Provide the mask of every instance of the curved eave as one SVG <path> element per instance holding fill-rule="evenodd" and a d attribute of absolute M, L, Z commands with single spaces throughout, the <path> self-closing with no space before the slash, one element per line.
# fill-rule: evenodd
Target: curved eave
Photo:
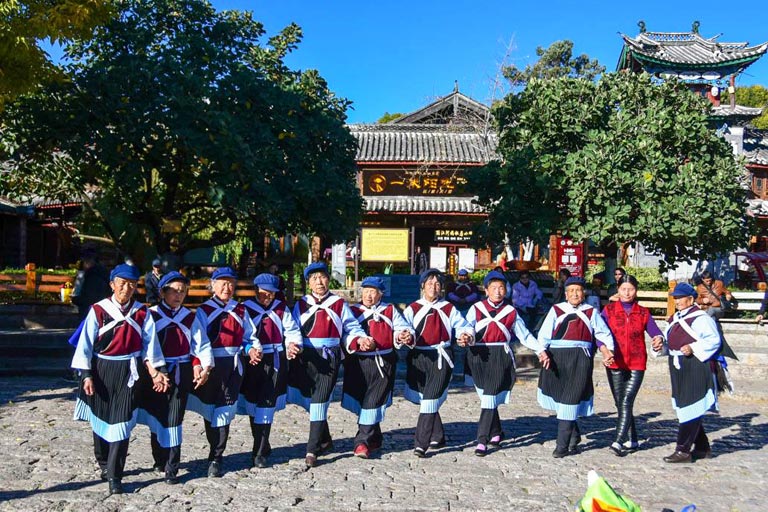
<path fill-rule="evenodd" d="M 742 71 L 761 57 L 763 53 L 748 57 L 718 62 L 694 63 L 678 62 L 658 59 L 636 52 L 630 51 L 631 57 L 645 66 L 651 64 L 678 71 L 685 69 L 698 70 L 703 70 L 714 69 L 722 71 L 723 75 L 733 74 Z M 654 72 L 660 72 L 664 70 L 654 70 Z"/>

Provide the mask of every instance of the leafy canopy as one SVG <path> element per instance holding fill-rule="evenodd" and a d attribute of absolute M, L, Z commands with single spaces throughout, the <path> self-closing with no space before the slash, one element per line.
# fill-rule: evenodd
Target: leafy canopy
<path fill-rule="evenodd" d="M 731 250 L 747 242 L 749 227 L 743 211 L 747 192 L 741 183 L 745 169 L 734 159 L 730 146 L 707 125 L 708 103 L 674 81 L 656 85 L 648 74 L 619 73 L 604 74 L 598 82 L 568 77 L 543 80 L 532 79 L 522 92 L 508 95 L 493 109 L 500 128 L 499 153 L 502 159 L 468 175 L 468 188 L 479 196 L 479 202 L 490 210 L 490 219 L 480 230 L 485 242 L 502 239 L 506 232 L 514 242 L 530 237 L 541 242 L 558 229 L 577 239 L 589 239 L 605 245 L 636 241 L 662 256 L 662 268 L 681 260 L 707 257 Z"/>
<path fill-rule="evenodd" d="M 92 28 L 107 21 L 112 11 L 113 2 L 105 0 L 3 0 L 0 4 L 0 107 L 6 101 L 21 93 L 29 91 L 36 85 L 61 76 L 41 46 L 41 41 L 48 41 L 54 44 L 63 43 L 90 35 Z"/>
<path fill-rule="evenodd" d="M 573 55 L 573 42 L 568 40 L 555 41 L 547 48 L 537 47 L 536 54 L 539 58 L 537 62 L 528 65 L 522 70 L 513 65 L 503 68 L 502 72 L 513 87 L 523 87 L 533 79 L 549 79 L 562 77 L 581 78 L 588 80 L 594 80 L 605 71 L 605 67 L 600 65 L 597 60 L 592 60 L 585 54 L 575 57 Z"/>
<path fill-rule="evenodd" d="M 82 200 L 87 208 L 82 229 L 100 231 L 130 254 L 150 245 L 159 253 L 184 253 L 190 249 L 231 244 L 247 246 L 266 232 L 298 232 L 342 240 L 352 238 L 361 215 L 361 199 L 354 183 L 356 142 L 344 125 L 347 101 L 336 97 L 316 71 L 291 71 L 282 60 L 301 42 L 301 28 L 292 24 L 263 44 L 264 28 L 246 12 L 217 12 L 204 0 L 133 0 L 123 3 L 116 18 L 96 30 L 92 39 L 66 45 L 71 83 L 56 83 L 9 106 L 5 115 L 4 148 L 14 171 L 0 176 L 0 192 Z"/>

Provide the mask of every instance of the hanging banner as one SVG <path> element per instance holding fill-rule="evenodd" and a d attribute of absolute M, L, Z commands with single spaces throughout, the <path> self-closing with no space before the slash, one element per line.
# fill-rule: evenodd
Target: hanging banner
<path fill-rule="evenodd" d="M 471 248 L 458 248 L 458 259 L 459 257 L 458 265 L 459 269 L 467 269 L 470 273 L 475 271 L 475 250 Z"/>
<path fill-rule="evenodd" d="M 447 268 L 448 251 L 446 247 L 430 247 L 430 268 L 435 268 L 442 272 L 445 272 Z"/>
<path fill-rule="evenodd" d="M 361 261 L 374 262 L 400 262 L 407 263 L 409 260 L 409 229 L 362 228 L 361 237 Z"/>

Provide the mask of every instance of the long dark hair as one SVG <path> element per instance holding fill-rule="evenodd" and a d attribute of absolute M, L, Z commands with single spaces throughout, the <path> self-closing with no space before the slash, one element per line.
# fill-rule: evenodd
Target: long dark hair
<path fill-rule="evenodd" d="M 637 291 L 639 288 L 639 284 L 637 280 L 634 275 L 625 274 L 617 283 L 617 288 L 621 286 L 620 285 L 624 283 L 628 283 L 631 284 Z"/>

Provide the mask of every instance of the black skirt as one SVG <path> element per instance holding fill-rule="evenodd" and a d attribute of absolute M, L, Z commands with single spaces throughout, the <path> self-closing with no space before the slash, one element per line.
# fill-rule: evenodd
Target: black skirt
<path fill-rule="evenodd" d="M 108 442 L 116 442 L 129 439 L 131 432 L 137 421 L 137 381 L 130 388 L 128 385 L 131 379 L 131 360 L 111 360 L 94 357 L 92 361 L 91 372 L 95 391 L 92 396 L 85 395 L 81 384 L 76 402 L 74 419 L 90 422 L 93 432 Z M 141 366 L 138 358 L 133 358 L 137 368 Z"/>
<path fill-rule="evenodd" d="M 318 349 L 305 343 L 302 353 L 289 362 L 288 387 L 287 399 L 289 403 L 300 405 L 310 412 L 310 421 L 327 421 L 327 412 L 336 383 L 341 362 L 342 349 L 338 346 Z"/>
<path fill-rule="evenodd" d="M 354 354 L 347 356 L 344 361 L 344 375 L 342 405 L 344 409 L 358 415 L 358 423 L 362 425 L 374 425 L 379 423 L 384 419 L 386 408 L 391 404 L 398 358 L 395 351 L 381 356 L 381 367 L 377 357 Z"/>
<path fill-rule="evenodd" d="M 138 423 L 147 425 L 152 433 L 156 435 L 160 446 L 167 448 L 182 445 L 182 424 L 189 394 L 193 387 L 193 371 L 191 361 L 174 364 L 168 375 L 170 382 L 170 389 L 165 393 L 155 392 L 152 387 L 152 379 L 143 364 L 139 370 L 140 376 L 138 394 Z"/>
<path fill-rule="evenodd" d="M 714 375 L 709 361 L 701 362 L 694 356 L 670 356 L 669 361 L 673 406 L 681 424 L 703 416 L 708 411 L 718 409 L 717 396 Z M 679 362 L 680 370 L 675 367 L 674 362 L 676 357 Z"/>
<path fill-rule="evenodd" d="M 594 360 L 592 354 L 588 355 L 583 348 L 551 348 L 549 352 L 551 357 L 551 365 L 549 369 L 541 369 L 538 386 L 538 401 L 543 408 L 556 411 L 558 420 L 575 420 L 579 417 L 593 415 L 593 398 L 594 392 L 592 376 Z"/>
<path fill-rule="evenodd" d="M 420 413 L 436 413 L 447 397 L 447 390 L 452 377 L 452 369 L 446 360 L 441 356 L 437 350 L 429 349 L 425 350 L 413 349 L 408 352 L 407 361 L 406 386 L 404 394 L 406 399 L 420 405 Z M 453 348 L 449 346 L 444 348 L 449 357 L 453 358 Z M 443 360 L 438 368 L 438 358 Z"/>
<path fill-rule="evenodd" d="M 238 404 L 238 413 L 250 415 L 256 424 L 272 424 L 274 417 L 274 413 L 285 408 L 288 371 L 288 362 L 284 351 L 266 353 L 257 365 L 244 364 L 244 374 Z M 276 356 L 279 362 L 279 369 L 276 370 L 274 364 Z"/>
<path fill-rule="evenodd" d="M 487 346 L 483 344 L 478 344 L 469 348 L 466 363 L 478 394 L 481 400 L 481 409 L 494 409 L 502 404 L 509 403 L 511 392 L 515 382 L 515 370 L 513 353 L 507 353 L 503 345 Z"/>
<path fill-rule="evenodd" d="M 224 357 L 215 357 L 215 365 L 205 385 L 191 391 L 188 399 L 187 408 L 199 414 L 214 427 L 228 426 L 235 417 L 237 399 L 240 391 L 242 376 L 239 370 L 234 365 L 234 356 L 226 356 Z M 243 362 L 241 358 L 240 370 L 242 368 Z"/>

